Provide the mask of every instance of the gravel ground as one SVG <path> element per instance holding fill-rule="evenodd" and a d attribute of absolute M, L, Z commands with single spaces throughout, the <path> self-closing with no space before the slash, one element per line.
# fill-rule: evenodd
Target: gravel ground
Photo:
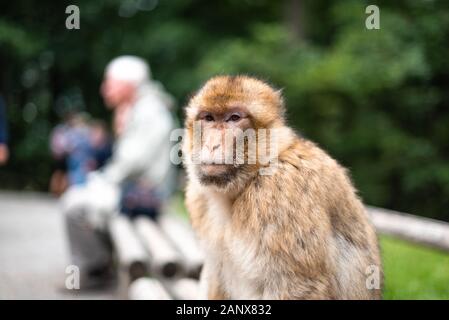
<path fill-rule="evenodd" d="M 46 194 L 1 192 L 0 197 L 0 299 L 116 299 L 115 289 L 91 292 L 68 290 L 65 287 L 66 274 L 65 269 L 69 264 L 68 253 L 63 220 L 58 208 L 58 201 Z"/>

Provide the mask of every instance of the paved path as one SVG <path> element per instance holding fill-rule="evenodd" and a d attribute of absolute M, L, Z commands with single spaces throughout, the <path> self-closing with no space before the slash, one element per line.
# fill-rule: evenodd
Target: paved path
<path fill-rule="evenodd" d="M 65 269 L 69 262 L 63 220 L 59 211 L 57 200 L 45 194 L 1 192 L 0 197 L 0 299 L 115 299 L 114 291 L 82 293 L 78 291 L 70 291 L 65 288 Z"/>

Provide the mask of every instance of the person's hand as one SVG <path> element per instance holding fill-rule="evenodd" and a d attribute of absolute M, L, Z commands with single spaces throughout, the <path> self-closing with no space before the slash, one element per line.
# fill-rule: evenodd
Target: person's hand
<path fill-rule="evenodd" d="M 56 170 L 52 175 L 50 179 L 50 192 L 57 196 L 61 196 L 64 193 L 68 186 L 68 180 L 67 176 L 64 172 L 60 170 Z"/>
<path fill-rule="evenodd" d="M 0 165 L 5 165 L 9 158 L 9 153 L 8 146 L 5 144 L 0 144 Z"/>
<path fill-rule="evenodd" d="M 85 188 L 86 192 L 86 199 L 88 207 L 88 213 L 87 218 L 90 224 L 91 225 L 100 230 L 104 230 L 107 226 L 110 217 L 118 213 L 120 193 L 120 188 L 114 184 L 105 179 L 102 174 L 97 171 L 89 173 Z"/>

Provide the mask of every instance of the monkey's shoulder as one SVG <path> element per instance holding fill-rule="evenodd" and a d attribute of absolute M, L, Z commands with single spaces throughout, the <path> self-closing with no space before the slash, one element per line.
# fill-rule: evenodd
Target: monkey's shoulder
<path fill-rule="evenodd" d="M 280 153 L 274 168 L 271 174 L 257 176 L 252 184 L 255 189 L 264 189 L 267 185 L 275 187 L 275 192 L 292 190 L 297 193 L 301 193 L 302 191 L 315 192 L 323 191 L 329 187 L 337 187 L 348 189 L 352 185 L 348 175 L 346 169 L 343 167 L 325 151 L 311 141 L 297 137 L 289 147 Z"/>
<path fill-rule="evenodd" d="M 279 162 L 282 164 L 289 164 L 299 170 L 310 170 L 321 171 L 324 169 L 329 169 L 333 171 L 345 171 L 345 169 L 333 158 L 324 150 L 315 143 L 302 137 L 297 137 L 289 147 L 279 154 Z"/>
<path fill-rule="evenodd" d="M 341 224 L 340 219 L 350 220 L 362 212 L 363 208 L 354 188 L 344 168 L 324 151 L 311 141 L 298 138 L 288 149 L 280 153 L 276 167 L 272 174 L 256 176 L 249 186 L 239 197 L 239 203 L 248 210 L 256 209 L 259 220 L 264 217 L 272 217 L 274 212 L 283 212 L 284 219 L 313 224 L 319 220 L 333 222 L 334 220 Z"/>

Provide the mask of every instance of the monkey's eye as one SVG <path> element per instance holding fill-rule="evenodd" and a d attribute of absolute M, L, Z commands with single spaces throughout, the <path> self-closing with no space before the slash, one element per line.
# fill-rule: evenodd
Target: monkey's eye
<path fill-rule="evenodd" d="M 241 118 L 241 116 L 237 114 L 232 114 L 228 119 L 228 121 L 236 122 L 240 120 Z"/>
<path fill-rule="evenodd" d="M 214 121 L 214 117 L 212 115 L 208 114 L 204 116 L 204 120 L 208 122 Z"/>

